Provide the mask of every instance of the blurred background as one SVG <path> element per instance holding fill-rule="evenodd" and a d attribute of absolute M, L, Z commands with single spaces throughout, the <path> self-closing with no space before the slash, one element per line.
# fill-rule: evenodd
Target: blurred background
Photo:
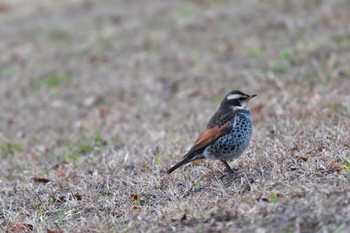
<path fill-rule="evenodd" d="M 53 178 L 56 174 L 50 173 L 51 167 L 61 163 L 75 164 L 89 154 L 94 153 L 92 160 L 100 167 L 98 153 L 105 154 L 116 169 L 139 167 L 143 164 L 154 164 L 162 171 L 180 157 L 206 123 L 224 95 L 231 90 L 238 89 L 244 92 L 259 94 L 250 104 L 255 122 L 255 139 L 262 139 L 277 131 L 293 135 L 302 131 L 305 126 L 316 127 L 337 125 L 340 119 L 347 119 L 350 111 L 350 2 L 346 0 L 223 0 L 219 1 L 199 0 L 184 1 L 142 0 L 63 0 L 59 1 L 39 0 L 0 0 L 0 141 L 2 188 L 7 189 L 41 173 Z"/>
<path fill-rule="evenodd" d="M 168 137 L 182 141 L 178 136 L 185 133 L 190 141 L 204 126 L 208 118 L 216 109 L 222 97 L 229 91 L 235 89 L 260 95 L 251 104 L 256 124 L 275 124 L 282 121 L 328 117 L 334 114 L 348 115 L 350 107 L 350 3 L 344 0 L 328 1 L 315 0 L 303 1 L 250 0 L 246 1 L 233 0 L 213 1 L 198 0 L 188 1 L 93 1 L 89 0 L 55 1 L 37 0 L 0 1 L 0 91 L 1 99 L 0 130 L 1 153 L 6 154 L 16 152 L 31 151 L 20 155 L 30 160 L 45 153 L 49 160 L 60 161 L 77 145 L 89 143 L 99 138 L 108 141 L 110 145 L 120 149 L 125 146 L 136 154 L 158 145 Z M 175 149 L 164 146 L 165 151 Z"/>
<path fill-rule="evenodd" d="M 199 0 L 187 1 L 111 1 L 74 0 L 56 1 L 37 0 L 25 1 L 18 0 L 6 1 L 0 2 L 0 84 L 1 106 L 0 141 L 4 143 L 21 144 L 22 149 L 41 144 L 47 149 L 75 141 L 83 140 L 84 136 L 98 133 L 107 134 L 109 139 L 117 144 L 124 144 L 137 132 L 143 135 L 152 134 L 155 141 L 167 131 L 187 131 L 185 120 L 190 119 L 203 124 L 215 110 L 223 95 L 230 90 L 238 89 L 248 93 L 256 92 L 260 96 L 251 104 L 257 123 L 276 119 L 305 118 L 333 113 L 348 114 L 350 99 L 349 89 L 350 73 L 350 3 L 344 0 L 326 1 L 317 0 L 303 1 L 254 0 L 244 1 L 234 0 L 212 1 Z M 200 125 L 190 129 L 197 131 Z"/>

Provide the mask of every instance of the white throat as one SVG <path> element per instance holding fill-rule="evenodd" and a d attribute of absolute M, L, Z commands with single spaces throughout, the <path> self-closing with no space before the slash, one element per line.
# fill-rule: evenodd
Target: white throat
<path fill-rule="evenodd" d="M 235 110 L 244 109 L 248 109 L 248 101 L 246 100 L 244 101 L 242 101 L 240 102 L 241 106 L 233 106 L 232 109 Z"/>

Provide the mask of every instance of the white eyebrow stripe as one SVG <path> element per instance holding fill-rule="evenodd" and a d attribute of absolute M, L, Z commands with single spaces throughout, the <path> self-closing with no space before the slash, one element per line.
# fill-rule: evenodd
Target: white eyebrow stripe
<path fill-rule="evenodd" d="M 227 100 L 237 99 L 241 97 L 243 95 L 237 94 L 232 94 L 227 96 Z"/>

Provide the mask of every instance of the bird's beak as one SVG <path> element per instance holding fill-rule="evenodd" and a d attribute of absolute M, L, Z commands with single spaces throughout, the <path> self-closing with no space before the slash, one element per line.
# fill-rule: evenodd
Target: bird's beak
<path fill-rule="evenodd" d="M 246 98 L 249 100 L 257 96 L 257 94 L 253 94 L 251 95 L 250 95 Z"/>

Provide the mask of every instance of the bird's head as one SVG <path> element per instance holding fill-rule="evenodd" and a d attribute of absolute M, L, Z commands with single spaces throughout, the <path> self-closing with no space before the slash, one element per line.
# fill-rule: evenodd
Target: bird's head
<path fill-rule="evenodd" d="M 255 94 L 249 95 L 237 90 L 233 90 L 235 91 L 230 91 L 224 98 L 221 103 L 221 107 L 224 108 L 238 109 L 242 109 L 247 108 L 249 100 L 258 95 Z"/>

